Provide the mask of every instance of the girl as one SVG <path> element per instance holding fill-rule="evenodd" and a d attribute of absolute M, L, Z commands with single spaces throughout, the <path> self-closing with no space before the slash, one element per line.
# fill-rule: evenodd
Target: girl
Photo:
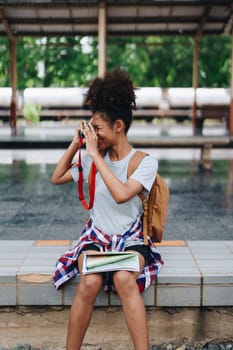
<path fill-rule="evenodd" d="M 103 78 L 96 78 L 89 87 L 86 98 L 86 102 L 93 114 L 91 122 L 82 122 L 73 139 L 54 171 L 50 181 L 55 184 L 62 184 L 72 181 L 78 181 L 79 171 L 77 167 L 70 167 L 74 156 L 80 148 L 80 131 L 86 145 L 86 151 L 82 158 L 83 177 L 87 181 L 92 161 L 97 168 L 94 203 L 90 213 L 90 217 L 84 229 L 76 247 L 64 254 L 57 262 L 57 269 L 54 274 L 55 286 L 58 288 L 76 274 L 80 273 L 80 279 L 70 312 L 67 340 L 67 350 L 80 350 L 89 323 L 98 292 L 104 282 L 107 290 L 115 290 L 120 299 L 130 335 L 136 350 L 149 350 L 149 342 L 145 308 L 140 293 L 152 283 L 162 263 L 160 255 L 149 239 L 149 245 L 144 245 L 141 217 L 143 211 L 142 202 L 138 195 L 142 190 L 148 194 L 156 175 L 158 164 L 156 159 L 151 156 L 144 157 L 137 169 L 127 179 L 127 168 L 132 155 L 137 151 L 129 144 L 127 133 L 132 121 L 132 109 L 136 108 L 134 87 L 127 73 L 119 68 L 113 72 L 109 73 Z M 89 252 L 94 251 L 124 251 L 128 250 L 137 252 L 139 258 L 140 272 L 133 272 L 120 270 L 105 274 L 94 273 L 86 275 L 82 274 L 83 256 L 82 252 Z"/>

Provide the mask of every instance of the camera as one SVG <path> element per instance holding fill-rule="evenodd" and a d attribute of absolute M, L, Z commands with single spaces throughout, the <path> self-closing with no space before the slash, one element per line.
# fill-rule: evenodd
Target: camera
<path fill-rule="evenodd" d="M 79 131 L 79 137 L 82 139 L 85 137 L 82 131 L 80 129 Z"/>

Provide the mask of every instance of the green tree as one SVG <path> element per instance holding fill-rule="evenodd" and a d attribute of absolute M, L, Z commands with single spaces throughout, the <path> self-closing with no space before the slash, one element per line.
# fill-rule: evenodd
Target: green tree
<path fill-rule="evenodd" d="M 202 37 L 200 44 L 200 49 L 199 72 L 199 85 L 202 87 L 230 87 L 231 58 L 231 35 L 222 35 L 220 36 L 210 36 Z"/>
<path fill-rule="evenodd" d="M 130 73 L 130 75 L 135 85 L 139 86 L 148 85 L 148 82 L 145 81 L 145 77 L 148 70 L 149 65 L 150 65 L 148 53 L 148 46 L 143 44 L 142 38 L 138 37 L 113 37 L 108 39 L 107 48 L 107 69 L 112 70 L 115 66 L 120 66 Z"/>
<path fill-rule="evenodd" d="M 0 37 L 0 86 L 2 87 L 6 87 L 10 85 L 9 78 L 9 68 L 8 49 L 8 39 L 4 37 Z"/>
<path fill-rule="evenodd" d="M 192 73 L 194 42 L 191 37 L 177 36 L 170 37 L 166 36 L 163 37 L 149 36 L 148 37 L 108 38 L 108 68 L 111 69 L 115 66 L 119 65 L 127 69 L 136 85 L 140 86 L 183 87 L 192 86 Z M 199 86 L 204 87 L 226 87 L 230 86 L 231 38 L 228 34 L 219 36 L 206 36 L 201 38 L 200 43 L 199 68 Z"/>
<path fill-rule="evenodd" d="M 19 38 L 17 42 L 17 55 L 18 89 L 22 90 L 27 87 L 38 86 L 67 86 L 84 86 L 98 74 L 98 37 L 83 37 L 77 36 L 75 37 L 51 37 L 35 38 L 27 37 Z M 107 69 L 111 70 L 117 66 L 121 66 L 129 72 L 135 85 L 140 86 L 183 87 L 192 85 L 193 42 L 192 37 L 177 36 L 157 36 L 131 37 L 107 37 Z M 199 86 L 218 87 L 228 87 L 230 83 L 231 57 L 231 35 L 222 35 L 220 36 L 206 36 L 200 39 L 199 72 Z M 9 86 L 8 38 L 0 38 L 0 86 Z M 39 66 L 44 68 L 44 74 L 39 73 Z"/>
<path fill-rule="evenodd" d="M 43 55 L 43 51 L 41 46 L 37 42 L 37 38 L 22 37 L 17 42 L 17 72 L 18 90 L 22 90 L 28 87 L 38 86 L 43 86 L 41 80 L 38 76 L 37 65 L 41 59 Z"/>
<path fill-rule="evenodd" d="M 44 81 L 44 86 L 76 86 L 85 85 L 88 79 L 92 79 L 97 73 L 97 60 L 92 56 L 96 55 L 95 45 L 93 45 L 90 52 L 84 52 L 82 41 L 79 37 L 72 38 L 68 37 L 63 37 L 59 38 L 49 38 L 44 48 L 44 54 L 46 70 L 46 75 Z"/>
<path fill-rule="evenodd" d="M 31 86 L 42 86 L 46 87 L 51 86 L 74 86 L 85 85 L 87 80 L 93 78 L 97 73 L 97 61 L 96 57 L 97 51 L 97 45 L 91 42 L 92 44 L 90 53 L 84 52 L 83 45 L 80 37 L 71 38 L 69 37 L 57 37 L 45 38 L 22 38 L 18 46 L 18 73 L 21 83 L 18 87 L 22 89 Z M 42 78 L 38 76 L 38 62 L 44 63 L 45 74 Z"/>
<path fill-rule="evenodd" d="M 150 85 L 155 85 L 160 86 L 164 88 L 174 86 L 178 87 L 189 86 L 192 84 L 192 42 L 190 38 L 186 37 L 152 37 L 147 39 L 150 44 L 149 49 L 149 56 L 150 68 L 148 68 L 146 79 L 150 81 Z"/>

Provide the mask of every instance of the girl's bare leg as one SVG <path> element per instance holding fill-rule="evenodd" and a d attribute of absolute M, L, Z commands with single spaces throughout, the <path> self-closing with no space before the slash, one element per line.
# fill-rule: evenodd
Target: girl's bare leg
<path fill-rule="evenodd" d="M 135 350 L 149 350 L 149 341 L 147 321 L 145 307 L 138 288 L 136 281 L 136 275 L 131 272 L 125 271 L 119 271 L 114 273 L 114 277 L 113 278 L 115 287 L 120 298 L 127 325 L 135 348 Z M 143 266 L 144 262 L 144 258 L 140 256 L 140 265 Z"/>
<path fill-rule="evenodd" d="M 67 341 L 67 350 L 78 350 L 80 349 L 87 329 L 90 322 L 96 298 L 99 292 L 103 282 L 101 274 L 97 274 L 85 275 L 81 274 L 80 279 L 72 305 L 70 311 L 68 326 Z M 79 271 L 82 271 L 82 263 L 83 259 L 82 254 L 79 259 Z"/>

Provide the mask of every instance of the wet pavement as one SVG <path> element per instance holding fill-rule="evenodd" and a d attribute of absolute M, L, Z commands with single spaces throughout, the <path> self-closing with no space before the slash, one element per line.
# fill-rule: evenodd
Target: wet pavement
<path fill-rule="evenodd" d="M 88 213 L 82 208 L 77 197 L 76 185 L 72 183 L 61 186 L 53 186 L 49 180 L 55 165 L 64 150 L 46 150 L 20 151 L 0 150 L 0 240 L 16 240 L 65 239 L 76 240 L 79 236 Z M 200 172 L 198 166 L 198 150 L 191 150 L 186 154 L 186 150 L 172 151 L 166 151 L 169 157 L 164 157 L 165 150 L 158 151 L 151 150 L 159 159 L 159 170 L 169 184 L 171 196 L 168 218 L 164 236 L 164 240 L 233 240 L 233 163 L 232 150 L 216 152 L 213 161 L 213 170 L 209 172 Z"/>

